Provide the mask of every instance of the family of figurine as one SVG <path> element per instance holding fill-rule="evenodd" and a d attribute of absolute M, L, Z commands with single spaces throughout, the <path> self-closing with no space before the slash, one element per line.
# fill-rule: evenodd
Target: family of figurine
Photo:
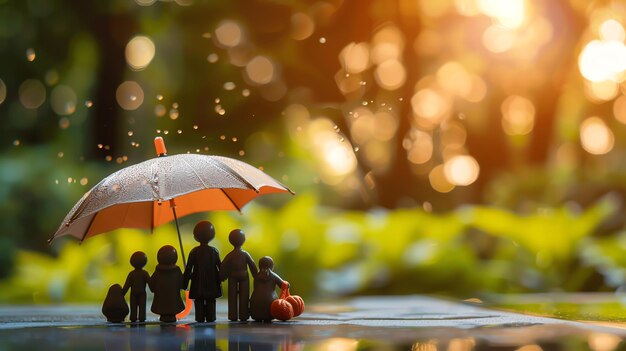
<path fill-rule="evenodd" d="M 147 262 L 146 253 L 139 251 L 134 253 L 129 260 L 134 269 L 130 272 L 123 287 L 116 283 L 110 288 L 104 303 L 102 311 L 110 322 L 122 322 L 128 313 L 124 298 L 130 289 L 130 322 L 146 321 L 146 285 L 154 294 L 151 311 L 159 315 L 161 322 L 175 322 L 177 314 L 186 309 L 179 292 L 188 288 L 190 281 L 189 298 L 194 300 L 196 322 L 213 322 L 216 318 L 216 299 L 222 296 L 221 282 L 228 279 L 228 320 L 233 321 L 246 321 L 251 317 L 256 321 L 269 322 L 273 319 L 271 311 L 272 302 L 277 299 L 275 291 L 276 286 L 281 286 L 285 282 L 273 270 L 273 260 L 267 256 L 259 259 L 259 270 L 250 255 L 242 249 L 245 239 L 244 232 L 238 229 L 232 230 L 228 239 L 234 248 L 221 262 L 218 250 L 208 244 L 215 236 L 214 226 L 209 221 L 202 221 L 196 224 L 193 233 L 195 240 L 201 244 L 193 249 L 189 254 L 184 273 L 176 264 L 178 257 L 176 249 L 169 245 L 163 246 L 157 253 L 158 264 L 151 277 L 143 268 Z M 252 297 L 249 293 L 250 288 L 248 270 L 254 278 Z M 119 308 L 120 298 L 125 308 Z"/>

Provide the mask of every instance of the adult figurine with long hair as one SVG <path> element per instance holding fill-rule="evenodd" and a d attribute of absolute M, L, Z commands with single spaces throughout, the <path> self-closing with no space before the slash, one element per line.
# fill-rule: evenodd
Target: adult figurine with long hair
<path fill-rule="evenodd" d="M 202 221 L 197 223 L 193 231 L 195 240 L 201 244 L 193 248 L 189 254 L 184 274 L 185 281 L 184 286 L 188 286 L 190 280 L 189 298 L 194 300 L 195 316 L 197 322 L 213 322 L 216 318 L 216 299 L 222 296 L 220 273 L 220 267 L 221 263 L 218 250 L 208 244 L 215 236 L 215 231 L 213 225 L 207 221 Z"/>
<path fill-rule="evenodd" d="M 222 262 L 221 269 L 222 279 L 228 279 L 228 317 L 230 321 L 235 321 L 238 319 L 241 321 L 247 321 L 249 317 L 249 309 L 250 287 L 248 272 L 249 269 L 253 277 L 257 276 L 258 270 L 256 264 L 248 252 L 241 249 L 245 241 L 245 235 L 243 231 L 239 229 L 234 229 L 229 235 L 229 241 L 234 247 L 232 251 L 226 255 Z"/>

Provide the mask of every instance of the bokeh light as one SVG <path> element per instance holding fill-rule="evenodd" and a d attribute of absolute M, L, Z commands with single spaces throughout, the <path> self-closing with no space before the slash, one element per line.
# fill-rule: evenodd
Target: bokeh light
<path fill-rule="evenodd" d="M 478 8 L 482 13 L 495 19 L 503 26 L 510 28 L 516 28 L 522 25 L 526 17 L 526 5 L 525 0 L 477 0 Z"/>
<path fill-rule="evenodd" d="M 501 105 L 502 119 L 502 126 L 505 133 L 509 135 L 525 135 L 529 133 L 533 130 L 535 117 L 535 107 L 531 101 L 523 97 L 517 95 L 513 95 L 506 98 Z"/>
<path fill-rule="evenodd" d="M 125 81 L 119 85 L 116 91 L 116 99 L 120 107 L 125 110 L 135 110 L 141 106 L 144 100 L 144 93 L 142 88 L 137 82 L 133 81 Z"/>
<path fill-rule="evenodd" d="M 465 155 L 459 155 L 452 158 L 445 162 L 443 168 L 446 179 L 452 184 L 459 186 L 467 186 L 473 183 L 478 179 L 480 168 L 478 162 L 473 157 Z"/>
<path fill-rule="evenodd" d="M 395 90 L 403 86 L 406 80 L 406 71 L 402 63 L 395 59 L 391 59 L 382 63 L 376 68 L 375 73 L 375 78 L 378 84 L 383 88 L 387 90 Z"/>
<path fill-rule="evenodd" d="M 46 99 L 46 91 L 45 87 L 41 81 L 34 79 L 26 79 L 19 87 L 18 92 L 20 101 L 25 108 L 30 109 L 36 109 L 44 103 Z"/>
<path fill-rule="evenodd" d="M 224 47 L 229 48 L 235 47 L 242 43 L 243 39 L 243 32 L 239 24 L 231 20 L 227 20 L 222 22 L 221 22 L 215 31 L 215 36 L 217 43 Z"/>
<path fill-rule="evenodd" d="M 307 14 L 298 12 L 293 14 L 291 18 L 292 31 L 291 34 L 292 38 L 296 40 L 303 40 L 311 36 L 315 29 L 315 23 L 311 17 Z"/>
<path fill-rule="evenodd" d="M 251 83 L 258 85 L 266 84 L 272 81 L 274 77 L 275 68 L 274 65 L 270 59 L 264 56 L 256 56 L 248 62 L 245 68 L 245 72 Z"/>
<path fill-rule="evenodd" d="M 77 102 L 77 98 L 76 94 L 72 88 L 68 86 L 64 85 L 59 85 L 52 90 L 50 97 L 50 103 L 53 110 L 56 114 L 61 115 L 70 115 L 76 111 Z"/>
<path fill-rule="evenodd" d="M 3 80 L 1 78 L 0 80 L 0 104 L 1 104 L 5 101 L 7 94 L 7 88 Z"/>
<path fill-rule="evenodd" d="M 148 36 L 135 36 L 127 43 L 125 50 L 125 55 L 128 65 L 134 70 L 142 70 L 146 68 L 154 58 L 156 50 L 154 43 Z"/>
<path fill-rule="evenodd" d="M 587 118 L 583 121 L 580 127 L 580 140 L 583 148 L 591 154 L 598 155 L 606 154 L 612 150 L 614 146 L 614 135 L 613 133 L 602 119 L 596 116 Z"/>

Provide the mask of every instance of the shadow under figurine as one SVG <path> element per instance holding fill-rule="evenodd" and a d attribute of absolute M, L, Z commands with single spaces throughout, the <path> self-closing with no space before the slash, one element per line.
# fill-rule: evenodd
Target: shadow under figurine
<path fill-rule="evenodd" d="M 188 257 L 187 264 L 184 275 L 184 286 L 187 287 L 190 280 L 189 298 L 194 300 L 195 314 L 195 318 L 197 322 L 213 322 L 216 318 L 216 299 L 222 296 L 220 273 L 220 266 L 221 264 L 218 250 L 208 244 L 215 236 L 215 231 L 213 225 L 207 221 L 199 221 L 193 230 L 194 238 L 201 244 L 191 250 Z"/>
<path fill-rule="evenodd" d="M 149 285 L 150 277 L 149 273 L 143 269 L 147 262 L 147 257 L 145 253 L 141 251 L 137 251 L 131 255 L 130 262 L 135 269 L 128 274 L 126 281 L 122 290 L 122 294 L 125 296 L 130 288 L 130 321 L 135 322 L 138 320 L 143 323 L 146 319 L 146 300 L 147 296 L 146 291 L 146 285 Z"/>
<path fill-rule="evenodd" d="M 108 322 L 117 323 L 123 322 L 126 316 L 129 312 L 129 309 L 122 292 L 122 287 L 118 284 L 113 284 L 109 289 L 105 298 L 102 308 L 102 312 L 106 317 Z"/>
<path fill-rule="evenodd" d="M 185 307 L 181 297 L 181 290 L 184 289 L 183 281 L 183 275 L 180 268 L 176 265 L 177 259 L 177 251 L 173 246 L 165 245 L 158 250 L 157 257 L 158 264 L 150 279 L 150 287 L 154 293 L 154 297 L 151 308 L 152 312 L 161 316 L 159 321 L 169 323 L 176 322 L 176 314 L 184 310 Z"/>
<path fill-rule="evenodd" d="M 272 302 L 278 298 L 275 289 L 283 284 L 283 279 L 273 272 L 274 263 L 271 257 L 265 256 L 259 260 L 259 272 L 254 278 L 254 289 L 250 301 L 250 315 L 255 321 L 264 322 L 270 322 L 273 318 L 271 311 Z"/>
<path fill-rule="evenodd" d="M 228 279 L 228 317 L 230 321 L 235 321 L 238 319 L 241 321 L 247 321 L 249 317 L 250 286 L 248 272 L 249 269 L 253 277 L 257 275 L 258 271 L 256 264 L 248 252 L 241 249 L 245 241 L 245 235 L 243 231 L 239 229 L 234 229 L 229 235 L 229 242 L 235 247 L 232 251 L 226 255 L 222 262 L 221 269 L 222 279 Z"/>

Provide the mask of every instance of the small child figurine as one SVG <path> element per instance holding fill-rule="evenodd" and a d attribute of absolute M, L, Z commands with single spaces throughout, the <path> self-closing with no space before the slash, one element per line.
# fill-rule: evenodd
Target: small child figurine
<path fill-rule="evenodd" d="M 193 233 L 195 239 L 201 244 L 191 250 L 188 257 L 187 264 L 184 275 L 184 285 L 186 288 L 190 280 L 189 298 L 194 299 L 195 313 L 196 322 L 213 322 L 216 318 L 216 303 L 215 299 L 222 296 L 220 273 L 220 266 L 221 264 L 218 250 L 208 244 L 215 236 L 215 231 L 213 225 L 207 221 L 201 221 L 196 224 Z"/>
<path fill-rule="evenodd" d="M 124 297 L 130 288 L 130 321 L 135 323 L 138 319 L 141 322 L 145 322 L 146 318 L 146 285 L 148 285 L 150 278 L 149 274 L 143 268 L 147 262 L 147 257 L 145 253 L 141 251 L 137 251 L 131 256 L 130 261 L 131 264 L 135 269 L 128 274 L 126 281 L 122 290 Z"/>
<path fill-rule="evenodd" d="M 128 306 L 126 302 L 122 293 L 122 287 L 118 284 L 113 284 L 109 289 L 105 298 L 102 309 L 102 313 L 106 316 L 108 322 L 115 323 L 119 323 L 123 322 L 125 318 L 129 311 Z"/>
<path fill-rule="evenodd" d="M 239 318 L 240 321 L 247 321 L 249 317 L 249 302 L 250 292 L 248 270 L 249 269 L 253 277 L 257 275 L 258 270 L 254 261 L 247 251 L 242 250 L 242 246 L 245 241 L 245 235 L 243 231 L 239 229 L 234 229 L 229 235 L 229 240 L 234 248 L 224 259 L 221 266 L 222 279 L 228 279 L 228 317 L 230 321 L 235 321 Z"/>
<path fill-rule="evenodd" d="M 254 278 L 254 289 L 250 301 L 250 312 L 251 316 L 255 321 L 266 322 L 270 322 L 273 318 L 271 312 L 271 303 L 278 298 L 278 297 L 275 291 L 276 286 L 281 286 L 283 282 L 283 279 L 273 272 L 274 263 L 271 257 L 265 256 L 259 260 L 259 272 Z"/>
<path fill-rule="evenodd" d="M 165 245 L 158 250 L 157 257 L 158 264 L 155 271 L 150 278 L 150 285 L 151 289 L 154 293 L 154 299 L 150 310 L 156 314 L 162 315 L 159 321 L 169 323 L 176 322 L 176 314 L 184 310 L 185 306 L 181 298 L 180 290 L 184 289 L 183 280 L 183 275 L 180 268 L 176 265 L 177 259 L 177 251 L 173 246 Z"/>

